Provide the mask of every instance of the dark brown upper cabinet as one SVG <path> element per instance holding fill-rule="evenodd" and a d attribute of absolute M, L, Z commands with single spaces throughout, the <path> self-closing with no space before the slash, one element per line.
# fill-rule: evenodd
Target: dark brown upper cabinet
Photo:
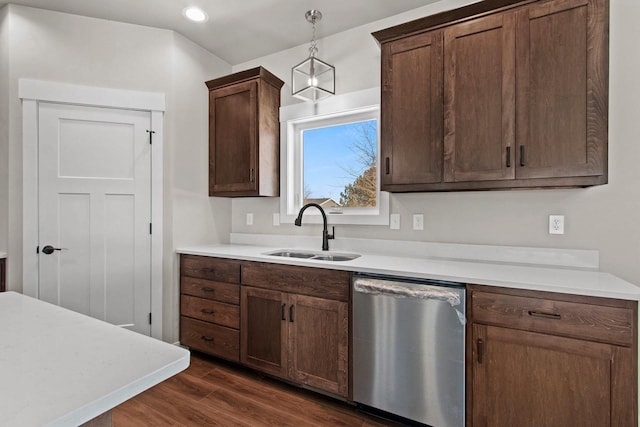
<path fill-rule="evenodd" d="M 442 177 L 443 130 L 442 125 L 443 67 L 443 36 L 441 31 L 435 31 L 401 39 L 383 45 L 382 84 L 382 103 L 384 107 L 381 112 L 382 156 L 383 161 L 382 190 L 393 191 L 404 186 L 414 186 L 440 182 Z"/>
<path fill-rule="evenodd" d="M 608 6 L 605 0 L 571 0 L 536 3 L 518 12 L 517 33 L 517 71 L 518 156 L 516 177 L 520 179 L 539 178 L 572 178 L 587 185 L 606 183 L 607 177 L 608 31 Z"/>
<path fill-rule="evenodd" d="M 605 184 L 607 180 L 608 51 L 608 0 L 492 0 L 437 14 L 374 33 L 381 45 L 382 57 L 381 149 L 383 156 L 383 189 L 389 191 L 440 191 L 509 188 L 574 187 Z"/>
<path fill-rule="evenodd" d="M 488 16 L 450 27 L 445 30 L 445 176 L 445 182 L 500 180 L 515 178 L 511 152 L 515 139 L 515 16 L 512 12 Z"/>
<path fill-rule="evenodd" d="M 264 68 L 258 67 L 206 82 L 209 92 L 209 195 L 234 197 L 243 196 L 279 196 L 279 124 L 280 90 L 284 83 Z"/>

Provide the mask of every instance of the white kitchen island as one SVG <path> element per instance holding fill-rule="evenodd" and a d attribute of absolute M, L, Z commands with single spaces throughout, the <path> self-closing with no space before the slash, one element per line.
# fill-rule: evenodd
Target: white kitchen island
<path fill-rule="evenodd" d="M 190 360 L 189 352 L 184 349 L 27 296 L 12 292 L 0 293 L 0 426 L 77 426 L 99 417 L 110 425 L 109 411 L 121 403 L 187 368 Z"/>

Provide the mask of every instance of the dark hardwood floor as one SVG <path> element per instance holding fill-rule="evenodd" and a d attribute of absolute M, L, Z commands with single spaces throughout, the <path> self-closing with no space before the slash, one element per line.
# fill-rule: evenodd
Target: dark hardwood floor
<path fill-rule="evenodd" d="M 357 426 L 366 427 L 398 425 L 360 413 L 353 407 L 339 401 L 262 376 L 258 373 L 192 352 L 190 368 L 113 409 L 113 427 L 155 426 Z"/>

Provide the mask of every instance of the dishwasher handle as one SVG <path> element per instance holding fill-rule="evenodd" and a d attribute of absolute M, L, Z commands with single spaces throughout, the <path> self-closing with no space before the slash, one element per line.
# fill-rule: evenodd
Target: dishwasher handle
<path fill-rule="evenodd" d="M 383 295 L 402 298 L 415 298 L 427 300 L 440 300 L 448 303 L 453 307 L 460 305 L 461 303 L 460 291 L 438 286 L 421 285 L 417 286 L 405 282 L 377 279 L 365 277 L 356 277 L 353 282 L 354 291 L 360 293 L 376 295 Z"/>

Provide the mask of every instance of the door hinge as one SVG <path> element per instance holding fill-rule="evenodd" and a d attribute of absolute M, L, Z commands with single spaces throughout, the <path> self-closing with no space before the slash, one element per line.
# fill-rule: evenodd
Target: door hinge
<path fill-rule="evenodd" d="M 149 316 L 149 324 L 152 324 L 152 314 L 150 311 Z"/>
<path fill-rule="evenodd" d="M 149 234 L 152 234 L 152 223 L 149 223 Z"/>
<path fill-rule="evenodd" d="M 146 131 L 149 135 L 149 142 L 151 146 L 152 143 L 153 134 L 155 134 L 155 131 L 150 130 L 146 130 Z"/>

